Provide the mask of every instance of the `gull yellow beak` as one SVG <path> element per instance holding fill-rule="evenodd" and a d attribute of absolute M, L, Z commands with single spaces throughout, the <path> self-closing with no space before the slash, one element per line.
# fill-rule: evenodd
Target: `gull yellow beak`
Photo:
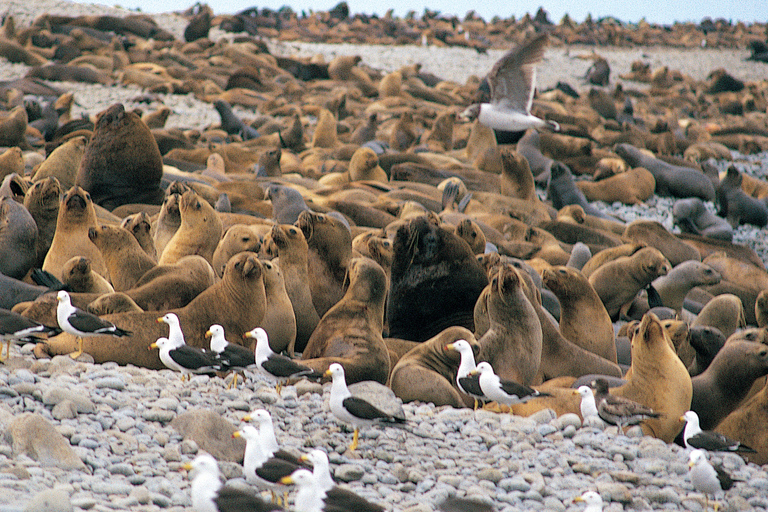
<path fill-rule="evenodd" d="M 194 467 L 190 464 L 192 463 L 186 463 L 182 465 L 181 468 L 182 469 L 189 471 L 191 471 L 193 468 Z"/>
<path fill-rule="evenodd" d="M 241 421 L 246 422 L 250 422 L 252 419 L 250 415 L 245 415 L 241 420 Z"/>
<path fill-rule="evenodd" d="M 578 390 L 573 390 L 572 393 L 572 395 L 578 395 L 580 394 Z"/>
<path fill-rule="evenodd" d="M 148 350 L 154 349 L 159 347 L 158 346 L 156 342 L 153 342 L 153 343 L 149 345 Z"/>
<path fill-rule="evenodd" d="M 211 330 L 208 330 L 205 334 L 206 339 L 207 337 L 211 337 L 213 333 L 212 332 Z"/>
<path fill-rule="evenodd" d="M 573 499 L 573 502 L 584 502 L 584 499 L 580 496 L 578 496 Z"/>
<path fill-rule="evenodd" d="M 679 419 L 679 421 L 684 422 L 686 421 L 685 417 L 683 416 L 682 415 Z"/>
<path fill-rule="evenodd" d="M 478 373 L 477 369 L 475 369 L 471 370 L 468 374 L 468 375 L 472 375 L 473 376 L 478 374 Z"/>
<path fill-rule="evenodd" d="M 692 468 L 695 465 L 693 461 L 689 461 L 688 466 L 690 467 L 688 468 Z"/>
<path fill-rule="evenodd" d="M 249 331 L 243 334 L 244 339 L 245 338 L 251 338 L 255 337 L 251 334 L 251 331 Z"/>
<path fill-rule="evenodd" d="M 452 343 L 445 345 L 445 350 L 454 350 L 454 344 Z"/>
<path fill-rule="evenodd" d="M 328 377 L 332 376 L 332 373 L 330 369 L 323 373 L 324 377 Z"/>
<path fill-rule="evenodd" d="M 164 323 L 164 321 L 163 317 L 160 317 L 156 319 L 156 322 L 159 323 Z"/>
<path fill-rule="evenodd" d="M 309 459 L 308 455 L 304 454 L 303 453 L 300 457 L 300 461 L 305 462 L 309 461 Z"/>
<path fill-rule="evenodd" d="M 238 438 L 242 436 L 241 431 L 234 431 L 236 432 L 232 433 L 232 438 Z"/>
<path fill-rule="evenodd" d="M 295 483 L 291 476 L 287 476 L 282 478 L 281 478 L 279 482 L 282 484 L 287 485 Z"/>

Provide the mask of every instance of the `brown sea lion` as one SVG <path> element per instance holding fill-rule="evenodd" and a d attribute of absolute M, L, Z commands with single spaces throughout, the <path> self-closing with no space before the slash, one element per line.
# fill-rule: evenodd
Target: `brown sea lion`
<path fill-rule="evenodd" d="M 537 201 L 538 197 L 536 194 L 534 181 L 529 164 L 523 155 L 515 151 L 507 149 L 501 151 L 502 169 L 499 182 L 501 195 L 532 201 Z"/>
<path fill-rule="evenodd" d="M 739 297 L 731 294 L 722 294 L 717 296 L 707 303 L 696 317 L 690 326 L 707 326 L 714 327 L 720 330 L 727 339 L 729 337 L 740 328 L 743 328 L 746 324 L 743 304 Z"/>
<path fill-rule="evenodd" d="M 523 279 L 513 265 L 504 265 L 491 277 L 489 285 L 490 289 L 487 299 L 487 307 L 489 322 L 489 328 L 478 341 L 480 348 L 479 359 L 490 363 L 499 377 L 526 385 L 532 383 L 537 374 L 541 359 L 542 341 L 541 325 L 536 312 L 525 294 Z"/>
<path fill-rule="evenodd" d="M 98 248 L 107 267 L 112 285 L 115 291 L 121 292 L 134 288 L 141 277 L 157 265 L 155 261 L 146 254 L 135 237 L 127 230 L 119 226 L 103 225 L 88 229 L 88 238 Z"/>
<path fill-rule="evenodd" d="M 713 295 L 728 293 L 734 294 L 740 298 L 745 310 L 745 319 L 748 324 L 756 325 L 755 308 L 757 297 L 761 291 L 768 288 L 768 272 L 756 265 L 727 256 L 723 252 L 711 254 L 705 258 L 704 262 L 720 273 L 722 278 L 719 282 L 702 288 Z"/>
<path fill-rule="evenodd" d="M 312 300 L 309 284 L 308 261 L 308 246 L 302 231 L 298 227 L 290 225 L 275 225 L 268 237 L 277 248 L 280 267 L 283 274 L 286 291 L 290 299 L 293 309 L 297 327 L 295 350 L 303 351 L 312 333 L 320 320 Z"/>
<path fill-rule="evenodd" d="M 542 275 L 544 285 L 556 295 L 560 304 L 560 318 L 559 324 L 560 330 L 564 337 L 579 346 L 587 350 L 616 363 L 617 359 L 613 325 L 607 311 L 600 298 L 587 279 L 577 270 L 562 266 L 551 269 L 545 269 Z"/>
<path fill-rule="evenodd" d="M 576 182 L 577 187 L 581 190 L 589 201 L 599 200 L 609 203 L 617 201 L 627 204 L 641 204 L 653 195 L 655 187 L 655 180 L 650 172 L 645 169 L 639 167 L 599 181 L 580 181 Z"/>
<path fill-rule="evenodd" d="M 338 145 L 337 130 L 337 120 L 329 110 L 322 108 L 318 116 L 318 120 L 312 137 L 311 146 L 313 148 L 332 148 Z"/>
<path fill-rule="evenodd" d="M 94 202 L 110 210 L 122 204 L 135 203 L 160 204 L 165 196 L 159 185 L 162 177 L 162 157 L 151 131 L 135 112 L 126 112 L 122 104 L 113 105 L 98 115 L 93 134 L 85 149 L 75 182 L 93 195 Z"/>
<path fill-rule="evenodd" d="M 78 186 L 74 186 L 65 193 L 60 202 L 55 233 L 49 250 L 45 258 L 42 269 L 56 275 L 61 275 L 61 270 L 66 262 L 74 256 L 83 256 L 90 259 L 93 270 L 103 276 L 108 278 L 108 270 L 99 250 L 88 238 L 89 228 L 97 226 L 97 219 L 94 205 L 89 194 Z"/>
<path fill-rule="evenodd" d="M 18 146 L 24 149 L 29 148 L 25 138 L 25 134 L 28 121 L 27 113 L 24 106 L 17 106 L 5 115 L 0 117 L 0 146 L 9 147 Z"/>
<path fill-rule="evenodd" d="M 87 305 L 87 311 L 98 316 L 128 312 L 139 312 L 143 311 L 136 303 L 136 302 L 123 292 L 115 292 L 102 295 Z"/>
<path fill-rule="evenodd" d="M 690 377 L 685 367 L 671 347 L 671 342 L 657 317 L 652 313 L 646 313 L 632 339 L 632 363 L 630 369 L 626 375 L 627 383 L 611 390 L 613 394 L 633 400 L 652 409 L 660 414 L 660 418 L 644 420 L 640 425 L 645 435 L 651 435 L 671 443 L 682 427 L 677 419 L 690 408 L 693 391 Z"/>
<path fill-rule="evenodd" d="M 142 211 L 125 217 L 121 223 L 121 227 L 131 232 L 136 239 L 143 250 L 153 261 L 157 261 L 157 251 L 152 236 L 152 232 L 151 220 L 148 214 Z"/>
<path fill-rule="evenodd" d="M 35 220 L 38 230 L 36 249 L 37 254 L 36 267 L 41 267 L 50 247 L 55 233 L 60 201 L 59 199 L 62 191 L 59 181 L 54 177 L 50 177 L 34 182 L 25 194 L 24 205 Z"/>
<path fill-rule="evenodd" d="M 242 339 L 243 334 L 261 322 L 266 308 L 266 302 L 262 274 L 262 266 L 256 254 L 244 252 L 237 255 L 230 260 L 222 280 L 207 289 L 183 308 L 172 310 L 178 317 L 187 344 L 197 347 L 209 347 L 204 334 L 212 324 L 222 325 L 231 338 L 231 343 Z M 129 364 L 156 369 L 165 368 L 159 359 L 157 352 L 148 350 L 149 345 L 162 336 L 168 336 L 168 327 L 157 323 L 158 312 L 133 312 L 108 315 L 103 318 L 132 331 L 133 335 L 117 339 L 99 336 L 84 338 L 84 350 L 99 363 L 113 361 L 122 365 Z M 52 355 L 65 354 L 73 351 L 76 344 L 74 336 L 65 333 L 53 338 L 38 348 L 36 353 Z"/>
<path fill-rule="evenodd" d="M 683 307 L 684 300 L 689 291 L 696 286 L 703 286 L 717 284 L 721 278 L 721 274 L 705 263 L 693 260 L 688 260 L 675 266 L 665 275 L 654 280 L 652 285 L 660 297 L 664 306 L 675 309 L 679 314 Z"/>
<path fill-rule="evenodd" d="M 61 279 L 64 284 L 69 286 L 72 292 L 102 294 L 113 293 L 115 288 L 102 276 L 97 273 L 92 271 L 90 259 L 83 257 L 75 256 L 63 265 Z"/>
<path fill-rule="evenodd" d="M 764 427 L 768 419 L 768 385 L 758 393 L 747 400 L 733 412 L 729 415 L 716 427 L 715 431 L 737 440 L 753 448 L 758 453 L 748 453 L 740 454 L 745 460 L 760 465 L 768 464 L 768 433 Z"/>
<path fill-rule="evenodd" d="M 85 151 L 87 140 L 85 136 L 78 136 L 69 139 L 52 151 L 42 163 L 37 168 L 33 177 L 34 182 L 50 177 L 55 177 L 60 182 L 62 190 L 67 190 L 74 185 L 78 170 Z"/>
<path fill-rule="evenodd" d="M 279 265 L 275 262 L 263 261 L 264 272 L 263 276 L 266 296 L 266 310 L 260 326 L 267 332 L 271 349 L 276 353 L 287 352 L 293 355 L 296 336 L 296 319 L 291 302 L 286 290 L 284 278 Z"/>
<path fill-rule="evenodd" d="M 191 190 L 187 190 L 181 197 L 179 207 L 181 218 L 181 223 L 179 227 L 162 251 L 158 264 L 172 264 L 182 257 L 191 254 L 199 254 L 212 264 L 214 252 L 221 238 L 223 230 L 223 225 L 219 216 L 210 204 Z"/>
<path fill-rule="evenodd" d="M 25 167 L 24 159 L 22 155 L 22 150 L 18 147 L 11 147 L 0 153 L 0 179 L 1 179 L 8 175 L 15 173 L 19 175 L 24 175 Z"/>
<path fill-rule="evenodd" d="M 580 270 L 588 279 L 596 269 L 608 262 L 624 256 L 631 256 L 639 250 L 644 247 L 642 244 L 622 244 L 622 245 L 605 249 L 592 256 Z"/>
<path fill-rule="evenodd" d="M 161 255 L 167 245 L 181 224 L 180 203 L 181 195 L 177 193 L 172 193 L 167 195 L 163 201 L 159 215 L 153 227 L 153 238 L 157 254 Z"/>
<path fill-rule="evenodd" d="M 476 222 L 469 218 L 465 218 L 456 225 L 455 232 L 458 237 L 466 241 L 474 254 L 483 254 L 486 249 L 486 245 L 487 241 L 482 229 Z"/>
<path fill-rule="evenodd" d="M 679 200 L 674 203 L 672 212 L 675 225 L 679 226 L 682 232 L 688 233 L 730 242 L 733 237 L 733 228 L 726 220 L 709 211 L 702 200 L 698 198 L 688 198 Z"/>
<path fill-rule="evenodd" d="M 38 258 L 38 248 L 37 244 L 38 230 L 35 220 L 26 208 L 11 197 L 0 197 L 0 272 L 12 278 L 21 279 L 36 265 Z"/>
<path fill-rule="evenodd" d="M 380 266 L 372 260 L 365 258 L 354 258 L 349 261 L 348 270 L 349 285 L 342 299 L 324 315 L 311 336 L 302 355 L 302 363 L 318 371 L 325 371 L 330 364 L 336 362 L 344 365 L 347 383 L 352 383 L 367 380 L 374 380 L 384 384 L 388 379 L 390 368 L 390 359 L 388 349 L 382 338 L 384 315 L 384 306 L 387 290 L 386 276 Z"/>
<path fill-rule="evenodd" d="M 756 322 L 758 327 L 763 328 L 768 326 L 768 290 L 762 290 L 758 295 L 755 304 L 755 310 Z"/>
<path fill-rule="evenodd" d="M 624 239 L 628 241 L 645 245 L 657 248 L 669 261 L 673 267 L 684 261 L 691 260 L 701 261 L 701 256 L 697 249 L 684 242 L 668 231 L 663 225 L 656 221 L 644 220 L 635 220 L 626 227 L 624 234 Z"/>
<path fill-rule="evenodd" d="M 433 404 L 437 407 L 447 405 L 458 408 L 471 406 L 472 400 L 458 389 L 456 377 L 460 360 L 459 352 L 445 349 L 445 346 L 460 339 L 466 340 L 479 351 L 479 346 L 472 333 L 465 328 L 456 326 L 447 328 L 436 336 L 412 348 L 397 361 L 391 373 L 389 385 L 396 395 L 405 402 L 418 401 Z"/>
<path fill-rule="evenodd" d="M 309 248 L 308 257 L 309 285 L 312 296 L 313 303 L 317 312 L 321 317 L 335 304 L 339 301 L 344 294 L 343 287 L 348 264 L 352 251 L 351 245 L 352 237 L 348 227 L 340 220 L 332 216 L 304 210 L 299 216 L 296 225 L 303 233 Z"/>
<path fill-rule="evenodd" d="M 257 228 L 254 226 L 240 224 L 236 224 L 229 227 L 224 233 L 218 243 L 212 259 L 212 265 L 218 276 L 222 275 L 227 262 L 231 256 L 243 251 L 248 251 L 257 253 L 261 250 L 262 240 Z"/>

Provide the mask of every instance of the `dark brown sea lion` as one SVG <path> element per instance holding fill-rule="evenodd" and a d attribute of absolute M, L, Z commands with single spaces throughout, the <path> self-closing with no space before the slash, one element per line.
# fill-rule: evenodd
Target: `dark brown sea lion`
<path fill-rule="evenodd" d="M 76 183 L 91 193 L 96 203 L 110 210 L 127 203 L 161 204 L 164 194 L 160 186 L 163 171 L 162 166 L 162 157 L 152 133 L 135 112 L 126 112 L 122 104 L 115 104 L 99 114 L 92 137 L 86 147 L 76 179 Z"/>
<path fill-rule="evenodd" d="M 475 303 L 488 282 L 488 278 L 466 242 L 447 230 L 441 228 L 423 215 L 410 220 L 397 230 L 393 246 L 394 254 L 391 273 L 391 286 L 387 309 L 387 315 L 390 331 L 388 336 L 415 341 L 424 341 L 436 335 L 449 326 L 460 325 L 472 330 L 474 326 L 473 314 Z"/>
<path fill-rule="evenodd" d="M 657 248 L 669 261 L 673 267 L 684 261 L 691 260 L 701 261 L 701 256 L 697 249 L 684 242 L 671 233 L 660 223 L 655 221 L 639 219 L 634 221 L 627 226 L 624 233 L 625 240 Z"/>
<path fill-rule="evenodd" d="M 62 270 L 61 280 L 64 284 L 68 285 L 72 292 L 103 294 L 115 292 L 113 286 L 103 277 L 97 273 L 92 271 L 90 259 L 84 257 L 76 256 L 67 261 Z"/>
<path fill-rule="evenodd" d="M 22 148 L 28 148 L 29 146 L 25 138 L 25 134 L 28 120 L 27 113 L 24 106 L 16 106 L 7 115 L 0 117 L 0 146 L 9 147 L 18 146 Z"/>
<path fill-rule="evenodd" d="M 348 268 L 349 286 L 342 299 L 324 315 L 311 336 L 302 355 L 302 363 L 318 371 L 325 371 L 330 364 L 336 362 L 344 365 L 346 378 L 348 383 L 370 380 L 386 383 L 390 369 L 390 357 L 387 347 L 382 338 L 384 315 L 384 305 L 387 292 L 386 276 L 380 266 L 372 260 L 365 258 L 354 258 L 349 261 Z"/>
<path fill-rule="evenodd" d="M 107 267 L 112 285 L 115 291 L 121 292 L 134 288 L 141 277 L 157 265 L 147 254 L 133 235 L 127 230 L 119 226 L 103 225 L 102 226 L 89 228 L 88 235 L 90 241 L 98 248 Z"/>
<path fill-rule="evenodd" d="M 38 260 L 37 244 L 38 234 L 38 229 L 33 217 L 25 207 L 17 202 L 11 197 L 0 197 L 0 273 L 16 279 L 22 279 L 36 264 Z"/>
<path fill-rule="evenodd" d="M 60 201 L 59 199 L 62 191 L 58 180 L 54 177 L 50 177 L 34 182 L 29 188 L 24 199 L 24 205 L 35 220 L 38 231 L 36 249 L 37 255 L 35 267 L 42 267 L 46 255 L 51 245 L 55 233 Z"/>
<path fill-rule="evenodd" d="M 175 193 L 169 193 L 162 202 L 161 210 L 153 227 L 153 238 L 157 254 L 161 255 L 167 245 L 181 224 L 180 202 L 181 194 Z"/>
<path fill-rule="evenodd" d="M 181 216 L 181 224 L 164 248 L 157 264 L 172 264 L 182 257 L 191 254 L 199 254 L 212 264 L 214 252 L 221 238 L 223 227 L 220 217 L 210 204 L 191 190 L 187 190 L 181 197 L 179 204 L 179 208 Z"/>
<path fill-rule="evenodd" d="M 753 448 L 757 453 L 748 453 L 740 454 L 748 461 L 760 465 L 768 464 L 768 433 L 764 427 L 768 419 L 768 385 L 758 393 L 746 401 L 726 418 L 714 429 L 730 438 L 735 439 Z"/>
<path fill-rule="evenodd" d="M 277 262 L 263 261 L 264 273 L 264 281 L 266 297 L 266 310 L 260 326 L 267 332 L 271 349 L 276 353 L 287 352 L 293 355 L 296 336 L 296 319 L 290 299 L 286 291 L 284 277 Z"/>
<path fill-rule="evenodd" d="M 459 352 L 444 349 L 446 345 L 461 339 L 466 340 L 479 351 L 479 346 L 472 333 L 465 328 L 456 326 L 447 328 L 436 336 L 414 347 L 401 357 L 395 365 L 390 376 L 389 385 L 396 395 L 405 402 L 418 401 L 428 403 L 432 403 L 436 406 L 449 405 L 457 408 L 470 406 L 472 400 L 458 389 L 456 378 L 460 360 Z"/>

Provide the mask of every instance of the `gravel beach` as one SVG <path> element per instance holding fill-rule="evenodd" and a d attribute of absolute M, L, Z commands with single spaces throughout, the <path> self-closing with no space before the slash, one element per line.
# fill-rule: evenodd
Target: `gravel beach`
<path fill-rule="evenodd" d="M 95 365 L 60 356 L 50 360 L 35 360 L 29 348 L 13 350 L 13 356 L 0 367 L 0 512 L 135 511 L 191 511 L 188 474 L 180 468 L 200 451 L 196 442 L 185 441 L 171 421 L 206 409 L 237 427 L 241 418 L 253 409 L 264 408 L 271 412 L 280 445 L 298 454 L 317 446 L 328 451 L 334 476 L 354 491 L 397 512 L 432 512 L 444 497 L 455 494 L 493 504 L 498 511 L 583 510 L 571 500 L 587 490 L 599 490 L 608 510 L 705 510 L 704 495 L 693 490 L 687 475 L 688 451 L 631 430 L 627 436 L 595 424 L 582 425 L 578 415 L 555 416 L 549 409 L 527 418 L 481 410 L 460 410 L 417 403 L 404 405 L 410 430 L 363 428 L 357 455 L 345 453 L 353 433 L 333 419 L 327 404 L 330 387 L 305 382 L 285 387 L 279 397 L 268 379 L 251 372 L 237 390 L 227 390 L 223 379 L 198 376 L 183 384 L 176 373 L 107 364 Z M 768 75 L 768 65 L 745 61 L 747 50 L 563 47 L 549 49 L 537 75 L 540 89 L 564 80 L 580 90 L 589 89 L 582 78 L 591 61 L 575 58 L 595 50 L 610 62 L 612 82 L 638 58 L 651 63 L 652 69 L 664 64 L 700 80 L 720 66 L 744 81 L 762 80 Z M 359 54 L 367 66 L 387 72 L 420 61 L 425 70 L 462 84 L 471 75 L 483 76 L 502 53 L 495 49 L 484 55 L 461 48 L 388 47 L 270 42 L 274 54 L 301 56 L 321 54 L 328 60 L 340 54 Z M 713 455 L 739 482 L 728 493 L 721 510 L 768 510 L 768 467 L 745 463 L 738 455 Z M 141 88 L 59 83 L 55 86 L 75 92 L 73 115 L 94 114 L 119 101 L 132 108 Z M 122 15 L 126 10 L 46 0 L 6 0 L 0 10 L 13 14 L 22 27 L 43 12 L 71 15 L 102 13 Z M 167 127 L 200 128 L 220 122 L 214 107 L 189 95 L 162 95 L 163 103 L 172 109 Z M 596 205 L 628 222 L 637 218 L 654 218 L 672 230 L 671 199 L 655 196 L 642 206 Z M 734 242 L 748 242 L 768 264 L 765 230 L 743 225 L 735 231 Z M 766 154 L 735 157 L 740 171 L 766 176 Z M 175 14 L 152 15 L 160 25 L 180 37 L 187 22 Z M 239 463 L 219 463 L 230 485 L 246 486 Z M 27 66 L 0 61 L 0 75 L 5 81 L 25 75 Z M 42 421 L 24 435 L 16 431 L 30 413 Z M 214 30 L 211 39 L 233 35 Z M 253 111 L 236 108 L 245 117 L 253 117 Z M 72 449 L 74 460 L 57 442 Z M 30 453 L 48 454 L 35 459 Z"/>

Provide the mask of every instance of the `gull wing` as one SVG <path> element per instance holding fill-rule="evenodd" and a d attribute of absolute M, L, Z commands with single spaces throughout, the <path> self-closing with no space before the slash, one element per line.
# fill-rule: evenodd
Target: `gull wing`
<path fill-rule="evenodd" d="M 543 57 L 548 39 L 547 34 L 541 34 L 510 50 L 496 62 L 488 75 L 488 80 L 491 92 L 491 104 L 501 106 L 508 109 L 526 113 L 530 112 L 535 87 L 536 75 L 535 64 L 539 62 Z"/>

